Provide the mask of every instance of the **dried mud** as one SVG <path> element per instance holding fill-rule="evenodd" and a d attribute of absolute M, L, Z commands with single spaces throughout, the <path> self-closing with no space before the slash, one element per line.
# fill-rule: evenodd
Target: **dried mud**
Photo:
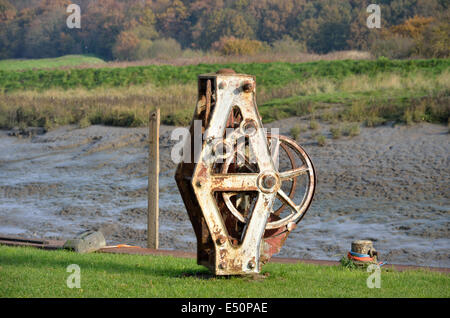
<path fill-rule="evenodd" d="M 450 194 L 449 135 L 445 126 L 424 124 L 408 127 L 402 125 L 362 128 L 359 136 L 330 139 L 328 125 L 322 124 L 318 131 L 301 132 L 299 142 L 311 156 L 318 174 L 318 184 L 315 198 L 306 216 L 289 238 L 278 256 L 323 259 L 337 259 L 346 254 L 353 239 L 372 239 L 382 259 L 392 263 L 450 267 Z M 105 235 L 108 244 L 124 243 L 145 246 L 146 236 L 147 178 L 147 130 L 143 128 L 121 128 L 93 126 L 87 128 L 65 127 L 28 138 L 10 136 L 8 131 L 0 131 L 0 234 L 59 239 L 66 239 L 85 229 L 101 229 Z M 173 177 L 176 166 L 170 158 L 171 148 L 177 142 L 171 140 L 170 133 L 174 127 L 161 126 L 160 221 L 160 248 L 195 251 L 195 237 Z M 288 118 L 265 127 L 279 127 L 282 134 L 288 135 L 291 127 L 300 123 L 306 127 L 307 123 L 298 118 Z M 313 136 L 318 132 L 328 136 L 325 147 L 318 146 Z"/>

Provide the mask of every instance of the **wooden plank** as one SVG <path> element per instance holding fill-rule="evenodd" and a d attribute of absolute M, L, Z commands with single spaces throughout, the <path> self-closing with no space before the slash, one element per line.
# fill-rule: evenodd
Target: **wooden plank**
<path fill-rule="evenodd" d="M 155 112 L 150 113 L 149 122 L 149 155 L 148 178 L 148 217 L 147 240 L 147 247 L 149 248 L 158 249 L 159 243 L 159 169 L 159 137 L 160 115 L 159 107 Z"/>

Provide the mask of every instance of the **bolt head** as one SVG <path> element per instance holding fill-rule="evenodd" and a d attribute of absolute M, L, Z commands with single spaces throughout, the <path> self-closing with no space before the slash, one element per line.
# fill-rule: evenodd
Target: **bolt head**
<path fill-rule="evenodd" d="M 253 91 L 253 84 L 249 82 L 245 83 L 244 82 L 243 88 L 243 90 L 245 93 L 249 93 Z"/>
<path fill-rule="evenodd" d="M 270 175 L 265 175 L 263 178 L 263 184 L 265 188 L 270 189 L 276 184 L 276 180 L 274 176 Z"/>
<path fill-rule="evenodd" d="M 257 183 L 259 189 L 264 192 L 267 193 L 272 193 L 277 191 L 280 185 L 280 181 L 278 175 L 271 171 L 267 171 L 269 172 L 263 172 L 259 175 Z"/>
<path fill-rule="evenodd" d="M 225 238 L 222 236 L 221 236 L 216 240 L 217 244 L 221 245 L 225 243 Z"/>

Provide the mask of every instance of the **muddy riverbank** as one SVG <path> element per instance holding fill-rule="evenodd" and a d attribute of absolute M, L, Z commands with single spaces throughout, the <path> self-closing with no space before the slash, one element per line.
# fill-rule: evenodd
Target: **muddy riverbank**
<path fill-rule="evenodd" d="M 278 256 L 336 260 L 346 253 L 353 239 L 371 238 L 384 259 L 393 263 L 450 267 L 450 158 L 450 138 L 446 126 L 425 124 L 408 127 L 403 125 L 362 128 L 359 136 L 330 139 L 327 125 L 321 124 L 319 131 L 328 136 L 325 147 L 319 147 L 311 135 L 318 132 L 308 130 L 300 135 L 299 141 L 309 153 L 316 167 L 319 181 L 315 198 L 306 216 L 289 238 Z M 9 136 L 9 131 L 0 131 L 0 234 L 65 239 L 86 228 L 102 229 L 109 244 L 122 243 L 145 245 L 146 232 L 147 180 L 147 130 L 143 128 L 124 128 L 96 126 L 80 129 L 68 126 L 28 138 Z M 170 160 L 170 153 L 175 142 L 169 137 L 173 127 L 161 126 L 160 224 L 162 248 L 195 251 L 195 237 L 173 177 L 176 165 Z M 298 118 L 290 118 L 265 126 L 280 127 L 281 133 L 288 134 L 291 127 L 303 121 Z"/>

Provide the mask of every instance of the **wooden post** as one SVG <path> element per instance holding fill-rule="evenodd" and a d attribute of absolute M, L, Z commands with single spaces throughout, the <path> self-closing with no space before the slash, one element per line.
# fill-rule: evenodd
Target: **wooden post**
<path fill-rule="evenodd" d="M 148 178 L 148 217 L 147 240 L 147 247 L 149 248 L 158 249 L 159 245 L 159 137 L 160 115 L 159 107 L 155 112 L 150 113 L 149 122 L 149 155 Z"/>
<path fill-rule="evenodd" d="M 373 246 L 373 242 L 369 240 L 356 240 L 351 243 L 351 251 L 354 252 L 361 254 L 370 254 L 370 251 L 374 250 Z"/>
<path fill-rule="evenodd" d="M 373 264 L 378 264 L 378 256 L 379 256 L 378 252 L 374 249 L 373 244 L 373 242 L 369 240 L 356 240 L 351 243 L 351 251 L 355 253 L 363 254 L 367 254 L 374 259 L 371 261 L 352 261 L 357 265 L 363 265 L 372 263 Z"/>

